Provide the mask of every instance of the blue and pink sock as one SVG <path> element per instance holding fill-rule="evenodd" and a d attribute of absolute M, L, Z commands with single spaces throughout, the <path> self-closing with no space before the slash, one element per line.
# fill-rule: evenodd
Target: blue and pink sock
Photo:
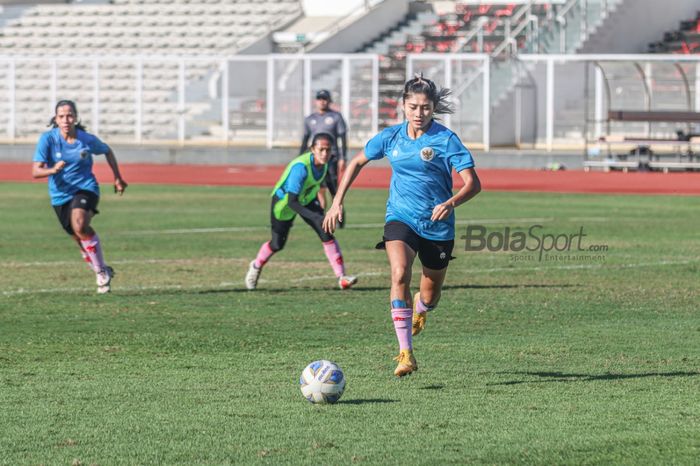
<path fill-rule="evenodd" d="M 408 307 L 406 301 L 402 300 L 392 300 L 391 304 L 392 310 L 391 310 L 394 327 L 399 344 L 400 350 L 412 350 L 412 309 Z"/>
<path fill-rule="evenodd" d="M 417 302 L 415 304 L 416 312 L 420 314 L 433 310 L 436 306 L 428 306 L 421 300 L 419 295 Z"/>

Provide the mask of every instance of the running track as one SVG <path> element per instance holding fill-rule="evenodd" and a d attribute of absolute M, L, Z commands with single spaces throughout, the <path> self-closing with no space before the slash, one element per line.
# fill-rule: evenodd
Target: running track
<path fill-rule="evenodd" d="M 489 191 L 548 192 L 567 193 L 669 194 L 700 195 L 700 173 L 643 173 L 560 171 L 556 172 L 529 170 L 497 169 L 478 169 L 483 189 Z M 283 170 L 283 166 L 239 165 L 174 165 L 152 164 L 121 164 L 120 168 L 125 179 L 132 184 L 220 185 L 235 186 L 273 186 Z M 352 186 L 367 188 L 387 188 L 390 177 L 390 169 L 386 167 L 366 167 Z M 31 163 L 0 163 L 0 182 L 7 181 L 26 182 L 31 180 Z M 100 183 L 111 183 L 111 172 L 105 163 L 97 163 L 94 168 Z M 33 181 L 45 183 L 45 179 Z"/>

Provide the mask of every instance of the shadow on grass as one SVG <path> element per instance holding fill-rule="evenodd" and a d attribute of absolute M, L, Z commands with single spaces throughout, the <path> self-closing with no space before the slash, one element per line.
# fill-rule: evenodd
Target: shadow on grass
<path fill-rule="evenodd" d="M 434 385 L 423 386 L 425 387 L 420 387 L 421 390 L 440 390 L 444 388 L 445 386 L 441 384 L 432 384 Z"/>
<path fill-rule="evenodd" d="M 348 404 L 352 405 L 371 404 L 379 404 L 394 403 L 400 400 L 386 399 L 352 399 L 350 400 L 340 400 L 335 404 Z"/>
<path fill-rule="evenodd" d="M 544 284 L 500 285 L 486 285 L 470 284 L 468 285 L 447 285 L 443 286 L 443 289 L 507 289 L 530 288 L 568 288 L 577 287 L 580 285 L 564 284 Z"/>
<path fill-rule="evenodd" d="M 561 284 L 551 284 L 553 285 L 541 284 L 513 285 L 487 285 L 470 284 L 466 285 L 447 285 L 443 286 L 442 290 L 459 289 L 514 289 L 537 288 L 568 288 L 577 287 L 581 285 Z M 350 290 L 341 290 L 333 288 L 326 288 L 327 290 L 348 293 L 366 291 L 389 291 L 390 288 L 388 281 L 386 285 L 378 286 L 370 286 L 356 285 Z M 325 288 L 310 287 L 300 288 L 284 288 L 280 289 L 270 288 L 259 288 L 260 292 L 280 293 L 281 292 L 288 293 L 293 291 L 306 293 L 310 290 L 317 291 Z M 413 285 L 414 288 L 418 285 Z"/>
<path fill-rule="evenodd" d="M 542 380 L 516 380 L 504 382 L 486 384 L 492 386 L 511 385 L 535 383 L 568 382 L 580 382 L 634 379 L 653 377 L 663 377 L 667 378 L 700 376 L 700 372 L 690 372 L 677 371 L 673 372 L 656 372 L 637 374 L 616 374 L 610 373 L 597 375 L 556 372 L 503 372 L 500 374 L 507 374 L 534 377 L 538 377 Z"/>
<path fill-rule="evenodd" d="M 341 290 L 334 287 L 301 287 L 277 288 L 273 287 L 267 288 L 263 286 L 253 291 L 242 287 L 238 288 L 179 288 L 175 287 L 171 288 L 130 290 L 116 290 L 118 295 L 123 296 L 180 295 L 199 295 L 248 293 L 255 294 L 283 294 L 292 295 L 296 294 L 307 295 L 309 291 L 324 291 L 342 293 L 344 297 L 349 293 L 355 292 L 372 291 L 387 291 L 391 288 L 388 286 L 361 286 L 356 286 L 351 290 Z M 471 284 L 467 285 L 447 285 L 442 288 L 446 290 L 453 289 L 498 289 L 553 288 L 567 288 L 576 287 L 580 285 L 562 284 L 554 284 L 550 285 L 544 284 L 510 285 L 486 285 Z"/>

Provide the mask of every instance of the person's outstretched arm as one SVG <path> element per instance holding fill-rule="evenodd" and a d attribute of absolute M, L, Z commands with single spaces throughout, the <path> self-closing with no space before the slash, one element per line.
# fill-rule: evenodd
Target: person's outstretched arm
<path fill-rule="evenodd" d="M 122 195 L 128 184 L 121 176 L 117 161 L 113 152 L 110 148 L 105 155 L 105 158 L 113 173 L 114 179 L 114 189 L 117 194 Z"/>
<path fill-rule="evenodd" d="M 359 174 L 362 168 L 371 161 L 365 156 L 364 151 L 362 151 L 351 160 L 346 169 L 333 200 L 332 204 L 325 216 L 323 223 L 323 230 L 329 233 L 333 233 L 336 229 L 339 222 L 342 221 L 343 203 L 344 197 L 355 179 Z"/>

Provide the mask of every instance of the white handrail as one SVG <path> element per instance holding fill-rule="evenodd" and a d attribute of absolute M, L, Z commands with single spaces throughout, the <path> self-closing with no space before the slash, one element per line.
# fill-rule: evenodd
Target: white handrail
<path fill-rule="evenodd" d="M 459 38 L 451 48 L 450 52 L 453 53 L 461 52 L 463 47 L 469 43 L 476 35 L 483 32 L 483 28 L 488 22 L 488 17 L 480 17 L 477 21 L 477 25 L 472 29 L 463 37 Z M 480 53 L 484 50 L 479 50 Z"/>
<path fill-rule="evenodd" d="M 516 43 L 517 37 L 533 20 L 537 22 L 537 17 L 533 15 L 528 14 L 526 18 L 507 34 L 507 36 L 501 44 L 492 51 L 491 56 L 495 57 L 499 55 L 505 50 L 505 48 Z M 529 12 L 531 8 L 529 4 L 524 6 L 524 8 L 520 10 L 521 12 L 526 10 Z M 518 15 L 514 15 L 513 18 L 517 17 L 518 21 L 523 14 Z"/>

